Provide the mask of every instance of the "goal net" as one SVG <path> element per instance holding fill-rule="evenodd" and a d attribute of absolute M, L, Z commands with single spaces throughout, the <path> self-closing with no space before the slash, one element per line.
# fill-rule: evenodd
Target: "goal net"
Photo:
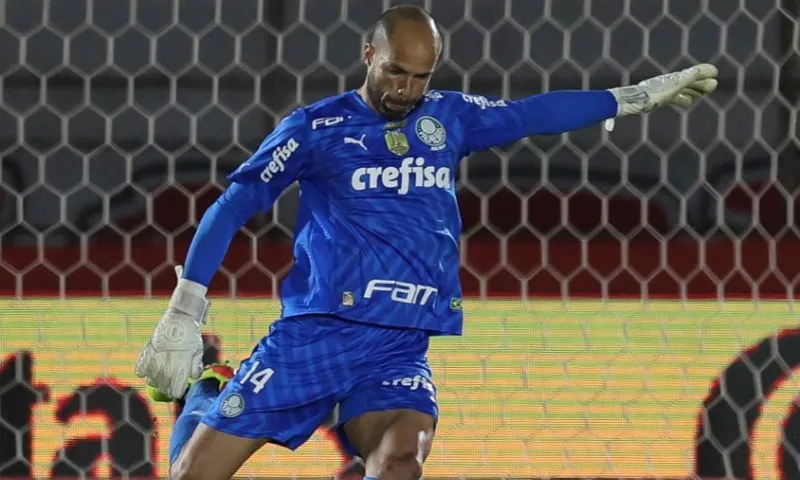
<path fill-rule="evenodd" d="M 622 119 L 611 134 L 596 126 L 566 135 L 532 138 L 463 159 L 456 187 L 463 217 L 462 269 L 467 325 L 464 337 L 435 339 L 430 355 L 442 410 L 435 446 L 426 467 L 426 478 L 727 478 L 800 478 L 800 425 L 793 372 L 800 361 L 800 331 L 796 330 L 794 300 L 800 279 L 800 239 L 796 201 L 800 176 L 800 33 L 798 0 L 430 0 L 423 2 L 442 26 L 446 49 L 431 86 L 513 99 L 549 90 L 608 88 L 699 62 L 714 62 L 721 70 L 719 91 L 686 113 L 665 109 L 649 116 Z M 165 476 L 168 443 L 175 410 L 148 401 L 132 368 L 174 285 L 173 265 L 182 262 L 201 215 L 227 185 L 225 178 L 291 109 L 360 85 L 364 72 L 359 56 L 368 27 L 391 2 L 374 0 L 130 0 L 10 0 L 0 3 L 0 471 L 3 478 L 62 476 Z M 211 288 L 214 297 L 206 354 L 241 361 L 279 313 L 275 297 L 290 264 L 297 190 L 285 192 L 272 211 L 253 218 L 237 236 Z M 321 431 L 296 453 L 268 446 L 239 472 L 248 477 L 327 478 L 343 461 L 333 442 Z"/>

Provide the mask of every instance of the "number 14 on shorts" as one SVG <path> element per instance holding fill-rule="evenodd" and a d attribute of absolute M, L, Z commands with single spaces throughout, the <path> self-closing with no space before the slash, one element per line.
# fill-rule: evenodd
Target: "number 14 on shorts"
<path fill-rule="evenodd" d="M 260 361 L 255 361 L 238 383 L 244 385 L 249 381 L 253 386 L 253 392 L 258 393 L 262 390 L 273 375 L 275 371 L 271 368 L 267 367 L 257 371 Z"/>

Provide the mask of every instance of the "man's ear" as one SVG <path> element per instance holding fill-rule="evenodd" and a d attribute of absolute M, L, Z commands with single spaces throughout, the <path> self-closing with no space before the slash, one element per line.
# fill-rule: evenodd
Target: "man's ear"
<path fill-rule="evenodd" d="M 374 59 L 375 50 L 373 44 L 367 43 L 364 47 L 363 56 L 363 60 L 367 67 L 371 66 Z"/>

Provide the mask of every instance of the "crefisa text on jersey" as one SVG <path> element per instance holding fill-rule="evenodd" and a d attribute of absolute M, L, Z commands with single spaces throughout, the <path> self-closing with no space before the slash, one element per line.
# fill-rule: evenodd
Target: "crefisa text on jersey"
<path fill-rule="evenodd" d="M 466 94 L 462 94 L 462 98 L 465 102 L 477 105 L 481 110 L 485 110 L 487 108 L 504 107 L 508 106 L 507 105 L 506 101 L 502 99 L 496 100 L 490 100 L 484 96 Z"/>
<path fill-rule="evenodd" d="M 285 163 L 299 147 L 299 143 L 294 138 L 290 138 L 285 145 L 276 147 L 273 151 L 272 160 L 269 162 L 261 173 L 262 182 L 269 183 L 275 174 L 285 171 Z"/>
<path fill-rule="evenodd" d="M 355 170 L 350 181 L 354 190 L 361 191 L 368 189 L 376 189 L 381 187 L 389 189 L 396 189 L 399 195 L 406 195 L 412 186 L 422 188 L 430 188 L 435 187 L 448 190 L 452 187 L 451 176 L 451 169 L 447 167 L 438 167 L 431 165 L 426 165 L 426 160 L 422 157 L 406 157 L 401 162 L 400 167 L 389 166 L 385 167 L 362 167 Z"/>

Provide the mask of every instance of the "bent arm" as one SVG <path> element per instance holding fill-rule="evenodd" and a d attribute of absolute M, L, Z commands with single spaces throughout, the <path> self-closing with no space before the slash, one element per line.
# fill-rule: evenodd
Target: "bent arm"
<path fill-rule="evenodd" d="M 207 209 L 203 216 L 190 246 L 184 268 L 183 279 L 207 287 L 220 266 L 236 233 L 259 209 L 260 205 L 256 190 L 257 186 L 253 184 L 232 183 L 228 189 Z"/>
<path fill-rule="evenodd" d="M 259 210 L 268 211 L 286 188 L 304 175 L 311 159 L 304 112 L 297 110 L 284 119 L 262 143 L 253 155 L 228 176 L 232 183 L 205 213 L 190 246 L 181 281 L 202 289 L 208 286 L 223 261 L 235 233 Z"/>
<path fill-rule="evenodd" d="M 463 95 L 465 102 L 471 111 L 466 112 L 468 118 L 466 139 L 468 152 L 472 152 L 503 145 L 529 136 L 559 134 L 581 129 L 617 116 L 618 104 L 614 96 L 606 90 L 573 91 L 565 90 L 541 94 L 514 101 L 490 101 L 483 97 Z"/>

